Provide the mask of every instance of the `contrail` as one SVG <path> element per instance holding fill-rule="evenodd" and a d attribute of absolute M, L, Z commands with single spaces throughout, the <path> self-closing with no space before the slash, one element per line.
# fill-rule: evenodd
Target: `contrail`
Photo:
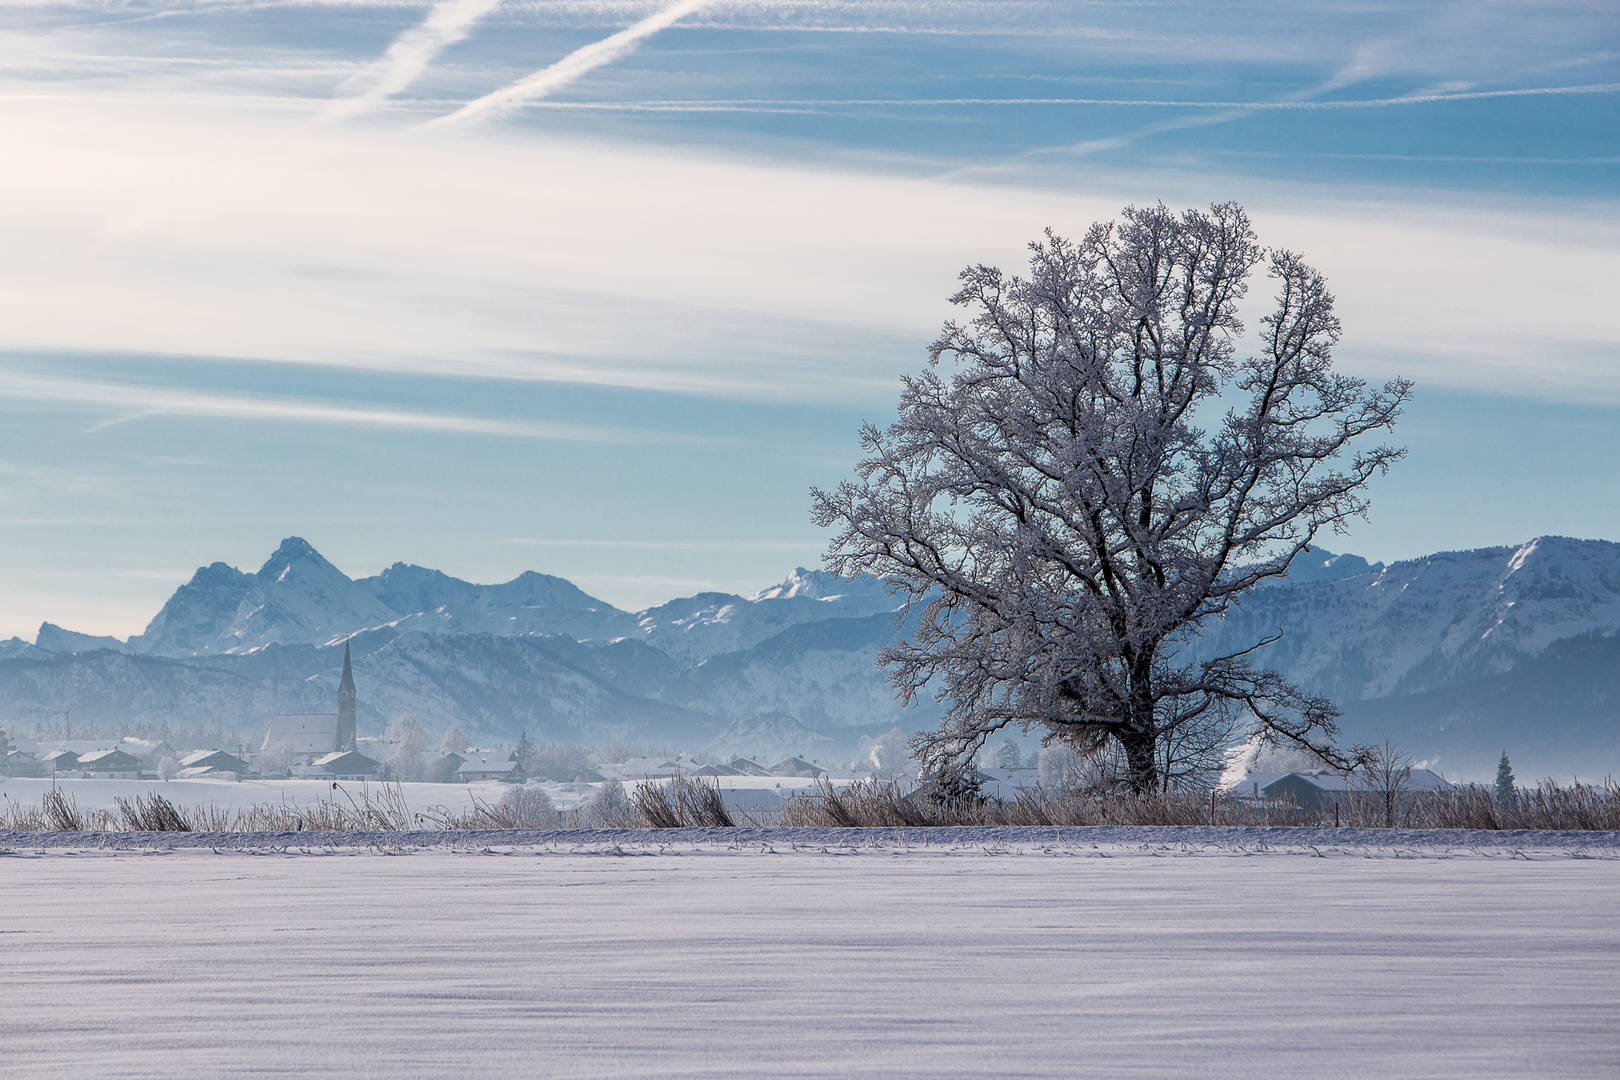
<path fill-rule="evenodd" d="M 667 8 L 632 25 L 624 30 L 574 51 L 557 62 L 510 85 L 471 102 L 454 112 L 426 123 L 423 127 L 445 126 L 516 108 L 529 101 L 545 97 L 596 68 L 612 62 L 633 51 L 642 40 L 668 27 L 683 17 L 709 5 L 714 0 L 679 0 Z"/>
<path fill-rule="evenodd" d="M 374 108 L 415 81 L 442 50 L 466 37 L 475 23 L 497 7 L 503 0 L 440 0 L 421 23 L 397 37 L 380 59 L 346 81 L 341 91 L 349 94 L 334 101 L 320 117 L 328 121 L 342 120 Z"/>
<path fill-rule="evenodd" d="M 1512 97 L 1559 95 L 1600 95 L 1620 92 L 1620 82 L 1488 91 L 1444 92 L 1371 99 L 1258 101 L 1085 98 L 911 98 L 710 99 L 698 100 L 545 102 L 544 108 L 615 111 L 798 111 L 844 107 L 920 108 L 960 106 L 1085 106 L 1175 108 L 1254 111 L 1331 110 L 1363 109 Z"/>

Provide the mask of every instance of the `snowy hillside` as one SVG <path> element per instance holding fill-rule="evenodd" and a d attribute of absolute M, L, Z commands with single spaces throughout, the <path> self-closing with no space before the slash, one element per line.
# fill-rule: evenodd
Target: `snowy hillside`
<path fill-rule="evenodd" d="M 562 578 L 529 571 L 504 584 L 480 585 L 453 578 L 437 570 L 397 563 L 375 577 L 360 579 L 355 584 L 393 611 L 399 628 L 427 633 L 512 635 L 517 634 L 565 634 L 576 639 L 622 637 L 635 632 L 635 618 L 607 603 L 592 597 Z"/>
<path fill-rule="evenodd" d="M 1521 546 L 1442 553 L 1347 577 L 1258 590 L 1223 622 L 1208 626 L 1195 651 L 1205 656 L 1248 646 L 1281 629 L 1284 638 L 1264 651 L 1261 661 L 1311 688 L 1345 701 L 1422 692 L 1464 680 L 1502 673 L 1539 654 L 1554 642 L 1594 632 L 1609 635 L 1620 629 L 1620 544 L 1544 536 Z"/>
<path fill-rule="evenodd" d="M 894 611 L 898 604 L 877 582 L 843 582 L 825 572 L 798 568 L 781 584 L 746 599 L 731 594 L 705 593 L 649 609 L 637 615 L 637 633 L 642 639 L 680 662 L 691 663 L 757 646 L 790 627 L 836 619 L 858 618 Z"/>

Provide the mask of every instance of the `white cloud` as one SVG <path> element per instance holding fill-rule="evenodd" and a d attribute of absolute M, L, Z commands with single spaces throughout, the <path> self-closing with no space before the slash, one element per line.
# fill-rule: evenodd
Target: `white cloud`
<path fill-rule="evenodd" d="M 1541 203 L 1485 211 L 1438 196 L 1391 202 L 1209 179 L 1112 176 L 1094 192 L 1035 187 L 1021 181 L 969 183 L 792 167 L 547 137 L 396 138 L 356 131 L 311 131 L 295 119 L 245 118 L 237 112 L 14 101 L 0 121 L 7 152 L 30 166 L 0 175 L 0 226 L 9 256 L 0 269 L 0 347 L 261 358 L 420 371 L 553 379 L 780 399 L 889 400 L 896 371 L 914 366 L 943 316 L 956 269 L 976 260 L 1019 266 L 1023 242 L 1048 224 L 1072 232 L 1145 196 L 1197 203 L 1244 193 L 1267 241 L 1301 249 L 1329 274 L 1347 321 L 1345 355 L 1401 357 L 1418 379 L 1570 397 L 1620 398 L 1620 325 L 1608 289 L 1620 276 L 1620 235 L 1611 206 Z"/>

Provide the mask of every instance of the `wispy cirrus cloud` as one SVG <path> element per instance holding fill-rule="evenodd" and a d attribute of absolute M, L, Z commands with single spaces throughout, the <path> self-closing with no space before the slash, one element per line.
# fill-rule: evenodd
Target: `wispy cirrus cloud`
<path fill-rule="evenodd" d="M 508 419 L 328 401 L 306 397 L 226 393 L 187 388 L 0 372 L 0 392 L 6 399 L 88 409 L 106 414 L 95 426 L 100 429 L 149 417 L 185 417 L 329 426 L 435 434 L 483 436 L 603 444 L 710 444 L 736 441 L 722 437 L 688 435 L 606 425 Z"/>
<path fill-rule="evenodd" d="M 567 548 L 702 552 L 707 553 L 755 553 L 760 552 L 793 553 L 820 552 L 827 546 L 821 541 L 755 539 L 751 540 L 725 539 L 677 540 L 666 539 L 650 540 L 501 537 L 491 539 L 489 543 L 545 548 Z"/>
<path fill-rule="evenodd" d="M 714 0 L 678 0 L 673 4 L 608 37 L 580 48 L 551 65 L 501 89 L 474 100 L 454 112 L 426 123 L 425 127 L 450 126 L 507 112 L 553 93 L 589 73 L 634 51 L 643 40 L 674 24 L 682 18 L 710 5 Z"/>
<path fill-rule="evenodd" d="M 480 20 L 500 6 L 503 0 L 441 0 L 433 6 L 424 20 L 395 39 L 381 58 L 347 80 L 340 89 L 338 98 L 322 113 L 323 120 L 336 121 L 346 119 L 375 108 L 391 96 L 405 89 L 419 77 L 445 48 L 466 38 Z"/>
<path fill-rule="evenodd" d="M 1263 101 L 1093 97 L 805 98 L 614 101 L 530 101 L 538 108 L 562 110 L 645 111 L 769 111 L 777 109 L 824 109 L 876 107 L 906 109 L 924 109 L 958 106 L 1017 108 L 1037 106 L 1091 106 L 1121 108 L 1178 108 L 1243 112 L 1329 111 L 1391 108 L 1401 106 L 1503 98 L 1620 93 L 1620 82 L 1486 91 L 1420 93 L 1368 99 Z"/>

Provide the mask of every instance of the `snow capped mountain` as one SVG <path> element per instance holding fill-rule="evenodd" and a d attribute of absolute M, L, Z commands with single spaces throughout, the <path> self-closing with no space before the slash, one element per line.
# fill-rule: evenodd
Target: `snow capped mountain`
<path fill-rule="evenodd" d="M 189 581 L 175 592 L 141 634 L 130 639 L 130 646 L 138 651 L 164 655 L 186 656 L 225 650 L 216 648 L 217 643 L 225 637 L 248 593 L 253 578 L 221 562 L 197 569 Z"/>
<path fill-rule="evenodd" d="M 885 610 L 891 610 L 898 605 L 889 597 L 886 589 L 880 582 L 870 578 L 863 578 L 852 581 L 842 579 L 826 571 L 811 571 L 799 566 L 781 583 L 761 591 L 749 599 L 756 601 L 802 598 L 816 600 L 863 599 L 873 603 L 885 603 Z"/>
<path fill-rule="evenodd" d="M 525 730 L 540 741 L 591 742 L 624 738 L 761 753 L 809 747 L 824 753 L 852 752 L 862 736 L 897 726 L 913 731 L 937 720 L 936 702 L 902 710 L 874 657 L 896 634 L 896 603 L 875 580 L 848 582 L 803 567 L 751 597 L 707 592 L 629 614 L 561 579 L 532 571 L 503 584 L 476 585 L 427 568 L 397 564 L 372 577 L 351 580 L 299 538 L 288 538 L 256 574 L 217 563 L 199 569 L 170 599 L 143 633 L 123 643 L 44 624 L 36 642 L 0 641 L 0 709 L 75 710 L 75 722 L 262 727 L 273 711 L 325 711 L 332 708 L 345 638 L 353 641 L 361 732 L 376 732 L 402 711 L 499 742 Z M 1341 704 L 1347 739 L 1374 742 L 1389 730 L 1411 751 L 1445 768 L 1488 776 L 1504 747 L 1526 777 L 1620 768 L 1620 544 L 1545 536 L 1520 546 L 1444 553 L 1387 566 L 1319 550 L 1301 558 L 1289 580 L 1265 586 L 1189 645 L 1196 656 L 1243 649 L 1281 629 L 1283 637 L 1255 658 Z"/>
<path fill-rule="evenodd" d="M 870 581 L 846 582 L 824 572 L 812 572 L 799 568 L 782 583 L 758 593 L 751 599 L 723 593 L 704 593 L 638 612 L 636 633 L 641 639 L 680 662 L 690 664 L 756 646 L 792 626 L 834 619 L 855 619 L 893 610 L 899 605 L 878 583 Z"/>
<path fill-rule="evenodd" d="M 1521 546 L 1447 552 L 1349 576 L 1258 590 L 1222 622 L 1209 625 L 1194 652 L 1207 656 L 1248 646 L 1281 629 L 1284 638 L 1257 655 L 1257 661 L 1277 669 L 1307 687 L 1345 701 L 1419 692 L 1461 680 L 1505 672 L 1557 641 L 1588 633 L 1614 634 L 1620 627 L 1620 544 L 1544 536 Z"/>
<path fill-rule="evenodd" d="M 1370 564 L 1363 558 L 1349 554 L 1335 554 L 1319 547 L 1296 557 L 1290 568 L 1288 581 L 1297 584 L 1336 580 L 1365 573 L 1381 571 L 1384 567 L 1383 563 Z"/>
<path fill-rule="evenodd" d="M 245 574 L 221 562 L 198 569 L 189 582 L 178 589 L 143 633 L 125 644 L 111 638 L 95 639 L 47 623 L 36 646 L 56 655 L 105 647 L 174 658 L 241 653 L 272 644 L 321 644 L 384 626 L 425 634 L 564 635 L 576 640 L 637 639 L 685 665 L 758 644 L 789 626 L 837 618 L 859 618 L 897 606 L 876 581 L 844 582 L 824 572 L 797 569 L 782 583 L 748 598 L 726 593 L 702 593 L 632 614 L 591 596 L 563 578 L 530 571 L 502 584 L 474 584 L 428 568 L 397 563 L 375 576 L 352 581 L 300 537 L 287 538 L 256 574 Z"/>
<path fill-rule="evenodd" d="M 128 644 L 112 636 L 94 636 L 67 630 L 47 621 L 43 623 L 37 633 L 35 647 L 53 655 L 92 651 L 96 649 L 110 649 L 117 652 L 128 652 Z"/>
<path fill-rule="evenodd" d="M 634 632 L 634 620 L 628 614 L 583 592 L 565 579 L 529 571 L 508 582 L 495 585 L 478 585 L 454 578 L 436 570 L 396 563 L 375 577 L 360 579 L 354 583 L 396 613 L 400 628 L 430 633 L 565 634 L 577 639 L 617 637 Z"/>
<path fill-rule="evenodd" d="M 286 538 L 256 574 L 248 576 L 220 562 L 201 569 L 165 605 L 143 634 L 131 639 L 130 646 L 137 651 L 170 657 L 242 652 L 272 643 L 323 642 L 398 619 L 400 615 L 349 579 L 300 537 Z"/>

